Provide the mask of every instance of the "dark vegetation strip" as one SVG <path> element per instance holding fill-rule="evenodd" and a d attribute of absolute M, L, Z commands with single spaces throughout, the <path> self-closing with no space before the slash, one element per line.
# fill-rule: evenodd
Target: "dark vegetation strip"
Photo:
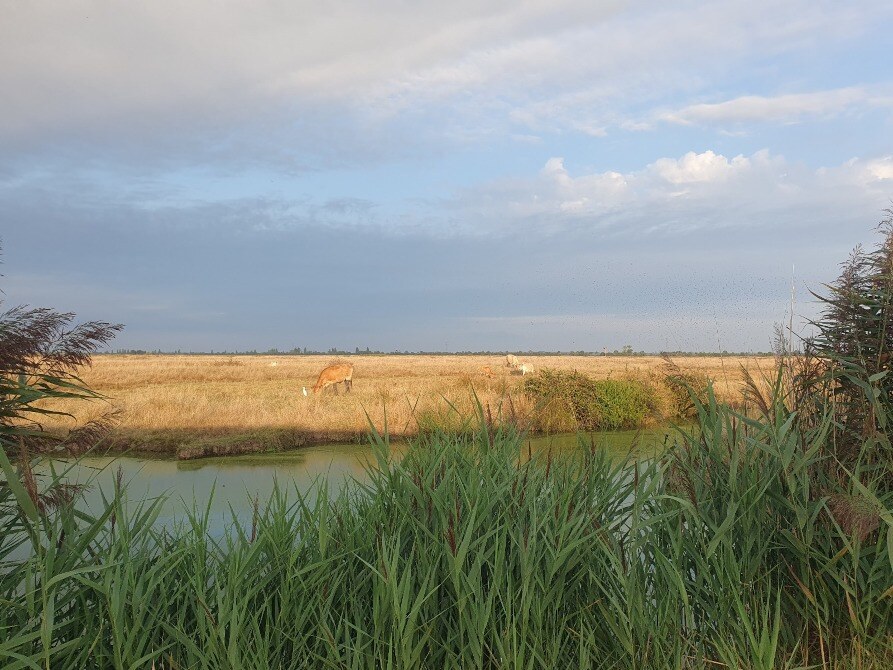
<path fill-rule="evenodd" d="M 291 451 L 315 444 L 338 443 L 358 443 L 367 441 L 367 434 L 347 431 L 330 432 L 310 431 L 288 428 L 271 428 L 244 430 L 223 429 L 217 430 L 194 430 L 186 429 L 142 431 L 136 430 L 113 430 L 94 448 L 93 453 L 125 453 L 144 456 L 174 456 L 180 460 L 185 460 L 236 455 Z"/>

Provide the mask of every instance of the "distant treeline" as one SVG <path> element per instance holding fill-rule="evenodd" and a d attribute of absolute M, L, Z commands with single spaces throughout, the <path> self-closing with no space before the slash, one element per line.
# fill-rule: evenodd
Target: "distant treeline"
<path fill-rule="evenodd" d="M 432 351 L 417 351 L 401 350 L 383 351 L 357 347 L 352 351 L 333 348 L 326 350 L 317 350 L 305 348 L 295 348 L 285 351 L 274 348 L 263 351 L 255 350 L 235 350 L 183 351 L 178 349 L 174 351 L 133 349 L 116 349 L 100 353 L 109 354 L 136 355 L 236 355 L 242 356 L 253 355 L 297 356 L 308 355 L 429 355 L 438 356 L 477 355 L 501 356 L 510 353 L 520 356 L 658 356 L 680 357 L 717 356 L 757 356 L 772 355 L 772 352 L 754 351 L 739 352 L 721 351 L 670 351 L 648 352 L 641 350 L 636 351 L 628 345 L 620 349 L 596 351 L 577 350 L 573 351 L 515 350 L 494 351 L 490 350 Z"/>

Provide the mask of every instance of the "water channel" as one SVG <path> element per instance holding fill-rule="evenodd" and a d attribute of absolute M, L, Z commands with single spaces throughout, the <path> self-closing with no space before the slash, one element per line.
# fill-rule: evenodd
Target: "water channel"
<path fill-rule="evenodd" d="M 328 444 L 307 447 L 289 452 L 232 456 L 187 461 L 123 456 L 87 456 L 77 460 L 58 459 L 37 467 L 37 474 L 46 476 L 52 466 L 57 472 L 64 472 L 67 482 L 87 485 L 83 502 L 89 510 L 101 508 L 103 492 L 110 496 L 119 468 L 126 487 L 126 500 L 134 501 L 162 498 L 158 523 L 167 524 L 185 516 L 185 510 L 209 510 L 212 527 L 221 528 L 231 522 L 234 514 L 241 520 L 249 518 L 255 496 L 261 503 L 269 498 L 277 485 L 282 490 L 296 490 L 312 493 L 321 481 L 334 494 L 350 480 L 363 480 L 373 456 L 369 444 Z M 663 428 L 641 431 L 600 432 L 584 438 L 619 459 L 625 458 L 633 451 L 639 457 L 647 457 L 660 451 L 663 445 L 673 440 L 673 428 Z M 570 453 L 578 446 L 578 435 L 570 434 L 527 439 L 532 452 L 550 451 L 557 455 Z M 395 443 L 391 448 L 396 457 L 406 446 Z"/>

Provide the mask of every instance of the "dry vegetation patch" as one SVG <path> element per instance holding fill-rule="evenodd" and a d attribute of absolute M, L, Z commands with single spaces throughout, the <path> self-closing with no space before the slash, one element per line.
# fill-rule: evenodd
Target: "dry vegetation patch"
<path fill-rule="evenodd" d="M 268 443 L 295 446 L 309 442 L 358 438 L 367 433 L 367 416 L 381 431 L 386 412 L 389 430 L 393 436 L 409 436 L 438 422 L 460 425 L 458 415 L 474 415 L 473 391 L 496 419 L 511 417 L 529 426 L 535 403 L 523 392 L 522 377 L 505 367 L 505 357 L 404 355 L 347 357 L 354 366 L 352 393 L 326 391 L 315 396 L 310 391 L 320 371 L 335 360 L 326 356 L 120 355 L 97 356 L 92 365 L 80 374 L 86 384 L 108 397 L 108 402 L 58 404 L 54 407 L 71 412 L 81 422 L 100 416 L 112 407 L 120 409 L 120 421 L 108 443 L 114 446 L 171 452 L 190 447 L 189 440 L 212 445 L 214 450 L 224 450 L 226 444 L 238 445 L 240 433 L 253 445 L 265 443 L 257 437 L 265 430 L 275 433 Z M 521 356 L 537 370 L 573 371 L 597 380 L 634 380 L 654 384 L 671 372 L 661 357 Z M 718 399 L 737 403 L 743 383 L 742 365 L 756 376 L 773 368 L 773 358 L 709 357 L 676 358 L 677 374 L 714 379 Z M 657 384 L 658 405 L 678 401 L 678 393 Z M 61 432 L 73 424 L 61 418 L 49 427 Z M 492 368 L 492 378 L 483 371 L 484 365 Z"/>

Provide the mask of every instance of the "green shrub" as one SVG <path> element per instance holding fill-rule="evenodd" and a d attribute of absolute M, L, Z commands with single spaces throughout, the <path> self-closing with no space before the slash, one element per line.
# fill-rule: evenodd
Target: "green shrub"
<path fill-rule="evenodd" d="M 567 372 L 545 369 L 524 381 L 524 392 L 538 404 L 536 427 L 543 430 L 614 430 L 638 428 L 646 424 L 653 414 L 655 407 L 655 394 L 651 388 L 636 380 L 595 380 L 575 372 Z"/>

